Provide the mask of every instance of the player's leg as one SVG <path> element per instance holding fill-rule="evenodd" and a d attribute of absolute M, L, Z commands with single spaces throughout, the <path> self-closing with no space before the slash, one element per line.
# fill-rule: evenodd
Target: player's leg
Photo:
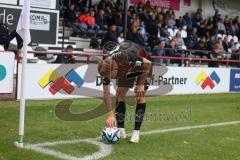
<path fill-rule="evenodd" d="M 136 143 L 139 142 L 139 135 L 140 130 L 144 117 L 144 116 L 146 109 L 146 101 L 145 99 L 146 93 L 149 87 L 150 83 L 150 78 L 148 78 L 145 83 L 144 86 L 145 91 L 144 96 L 139 99 L 140 100 L 136 99 L 136 103 L 137 102 L 135 113 L 135 123 L 134 130 L 131 137 L 130 142 Z"/>
<path fill-rule="evenodd" d="M 126 138 L 126 133 L 124 127 L 125 118 L 126 108 L 125 100 L 126 96 L 127 93 L 129 88 L 127 87 L 119 87 L 117 88 L 116 97 L 116 107 L 115 111 L 117 123 L 117 127 L 119 128 L 121 135 L 122 138 Z"/>
<path fill-rule="evenodd" d="M 126 79 L 126 77 L 121 77 L 117 79 L 117 85 L 118 87 L 116 95 L 117 100 L 116 101 L 116 109 L 115 114 L 116 112 L 117 125 L 120 130 L 122 139 L 123 138 L 126 138 L 126 132 L 124 128 L 125 115 L 126 109 L 125 99 L 129 88 L 132 88 L 134 84 L 134 82 L 135 81 Z"/>
<path fill-rule="evenodd" d="M 134 143 L 138 143 L 139 141 L 139 139 L 140 129 L 143 121 L 146 108 L 146 106 L 145 97 L 140 98 L 142 99 L 136 101 L 137 103 L 135 113 L 135 121 L 134 130 L 130 139 L 130 142 Z"/>

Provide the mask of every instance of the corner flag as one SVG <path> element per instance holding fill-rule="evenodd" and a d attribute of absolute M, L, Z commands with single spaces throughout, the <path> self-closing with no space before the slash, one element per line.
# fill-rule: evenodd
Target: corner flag
<path fill-rule="evenodd" d="M 30 0 L 25 0 L 24 3 L 21 13 L 18 23 L 16 31 L 17 31 L 17 32 L 26 43 L 29 44 L 31 42 L 30 29 Z M 24 37 L 23 29 L 24 30 L 26 30 L 26 37 Z"/>
<path fill-rule="evenodd" d="M 24 129 L 25 111 L 25 106 L 26 98 L 25 100 L 26 84 L 26 75 L 27 55 L 27 51 L 28 45 L 31 41 L 30 30 L 30 0 L 25 0 L 19 20 L 16 31 L 21 36 L 23 40 L 22 59 L 21 81 L 21 92 L 20 103 L 19 122 L 19 128 L 18 141 L 15 142 L 15 145 L 20 148 L 23 147 L 24 141 Z"/>

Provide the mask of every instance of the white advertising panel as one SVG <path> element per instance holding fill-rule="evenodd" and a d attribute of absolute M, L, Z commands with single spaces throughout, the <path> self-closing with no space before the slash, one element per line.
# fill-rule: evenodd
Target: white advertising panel
<path fill-rule="evenodd" d="M 29 99 L 53 99 L 72 98 L 95 97 L 102 97 L 102 80 L 97 71 L 97 64 L 89 64 L 91 65 L 83 64 L 65 64 L 61 65 L 55 64 L 28 64 L 26 70 L 28 78 L 27 77 L 26 98 Z M 221 93 L 229 92 L 230 76 L 230 69 L 216 68 L 196 68 L 174 67 L 166 67 L 154 66 L 153 73 L 151 80 L 151 85 L 149 88 L 147 95 L 151 95 L 155 96 L 162 95 L 189 94 Z M 116 86 L 114 80 L 111 86 L 111 92 L 114 97 Z M 19 85 L 18 90 L 18 99 L 20 96 L 20 92 L 21 86 Z M 134 95 L 133 89 L 131 89 L 128 95 Z M 19 77 L 19 84 L 21 82 Z M 21 75 L 20 71 L 19 75 Z"/>
<path fill-rule="evenodd" d="M 49 31 L 50 27 L 50 15 L 48 14 L 34 13 L 30 13 L 30 27 L 32 30 L 36 30 Z"/>
<path fill-rule="evenodd" d="M 191 94 L 212 93 L 222 93 L 229 92 L 230 74 L 230 69 L 224 68 L 203 68 L 181 67 L 167 67 L 167 71 L 164 75 L 159 74 L 160 69 L 166 67 L 156 67 L 158 66 L 154 67 L 152 80 L 154 87 L 158 85 L 160 85 L 171 86 L 172 88 L 169 92 L 165 93 L 170 95 L 177 94 Z M 152 87 L 150 87 L 150 93 Z"/>
<path fill-rule="evenodd" d="M 58 41 L 59 11 L 57 10 L 47 9 L 31 8 L 30 19 L 30 25 L 31 37 L 32 43 L 56 45 Z M 0 2 L 0 18 L 7 26 L 10 32 L 16 29 L 20 15 L 21 14 L 22 6 L 4 5 L 3 6 Z"/>
<path fill-rule="evenodd" d="M 65 64 L 61 65 L 57 64 L 27 64 L 26 71 L 27 76 L 26 89 L 26 99 L 51 99 L 72 98 L 95 97 L 102 97 L 102 85 L 98 85 L 95 83 L 101 83 L 97 71 L 97 65 L 91 64 L 93 65 L 81 64 L 79 67 L 79 64 L 74 65 L 70 64 L 71 65 Z M 18 85 L 18 100 L 20 97 L 21 86 Z M 18 71 L 21 76 L 21 64 Z M 19 76 L 19 84 L 21 84 L 21 77 Z M 114 88 L 111 89 L 113 95 L 114 93 Z"/>
<path fill-rule="evenodd" d="M 14 63 L 15 57 L 14 53 L 10 52 L 0 52 L 0 93 L 13 93 L 13 88 L 14 72 L 14 68 L 15 64 Z"/>

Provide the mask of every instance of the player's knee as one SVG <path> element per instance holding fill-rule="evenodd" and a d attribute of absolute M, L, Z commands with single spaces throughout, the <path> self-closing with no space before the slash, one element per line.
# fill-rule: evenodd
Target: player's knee
<path fill-rule="evenodd" d="M 116 94 L 117 100 L 118 101 L 125 101 L 126 96 L 125 93 L 125 92 L 118 91 Z"/>
<path fill-rule="evenodd" d="M 136 99 L 136 101 L 138 104 L 145 103 L 145 97 L 140 97 L 142 98 Z"/>

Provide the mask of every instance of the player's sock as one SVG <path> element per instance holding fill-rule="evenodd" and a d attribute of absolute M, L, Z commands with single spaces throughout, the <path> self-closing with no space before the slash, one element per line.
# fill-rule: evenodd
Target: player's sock
<path fill-rule="evenodd" d="M 126 110 L 126 106 L 125 102 L 121 101 L 117 102 L 116 103 L 116 107 L 115 111 L 117 123 L 117 127 L 120 128 L 124 128 L 125 114 Z"/>
<path fill-rule="evenodd" d="M 144 116 L 146 107 L 146 103 L 139 104 L 139 102 L 136 107 L 135 118 L 135 125 L 134 130 L 140 130 L 141 126 Z"/>

